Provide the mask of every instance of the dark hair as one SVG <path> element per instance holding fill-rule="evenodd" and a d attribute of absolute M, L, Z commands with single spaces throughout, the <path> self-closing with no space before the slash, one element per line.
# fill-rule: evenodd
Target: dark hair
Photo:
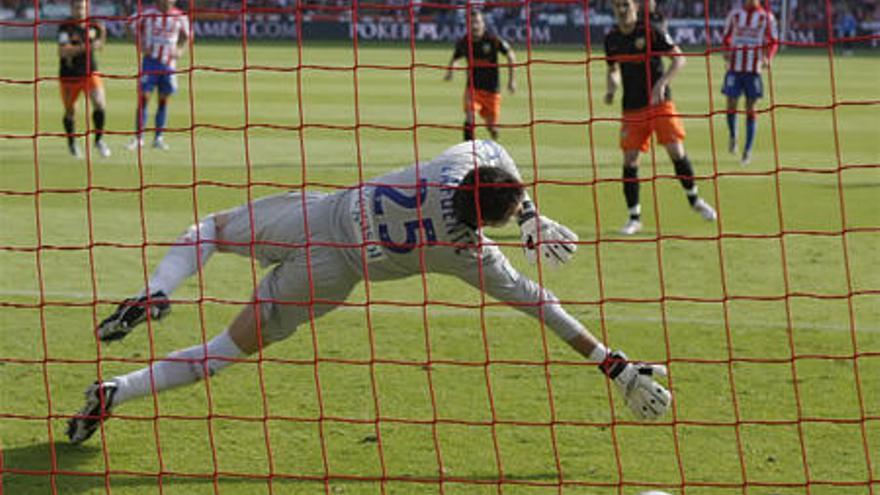
<path fill-rule="evenodd" d="M 453 196 L 453 209 L 458 220 L 474 228 L 486 223 L 492 223 L 506 220 L 513 206 L 521 201 L 524 195 L 523 186 L 510 172 L 498 167 L 483 166 L 469 171 L 461 181 Z M 480 201 L 477 208 L 477 197 Z"/>

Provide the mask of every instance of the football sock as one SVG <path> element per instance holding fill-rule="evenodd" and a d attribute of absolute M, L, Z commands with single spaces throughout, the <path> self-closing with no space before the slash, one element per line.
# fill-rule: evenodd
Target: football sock
<path fill-rule="evenodd" d="M 92 117 L 95 130 L 95 141 L 100 142 L 103 136 L 103 132 L 105 123 L 105 111 L 102 109 L 95 109 L 92 114 Z"/>
<path fill-rule="evenodd" d="M 197 225 L 193 225 L 178 239 L 158 265 L 150 278 L 148 286 L 151 293 L 162 291 L 168 296 L 187 278 L 197 273 L 200 265 L 204 266 L 216 249 L 216 231 L 214 218 L 209 216 Z M 142 297 L 147 293 L 144 289 L 138 296 Z"/>
<path fill-rule="evenodd" d="M 212 376 L 222 369 L 235 363 L 235 359 L 244 355 L 226 331 L 205 343 L 170 353 L 167 358 L 156 361 L 152 365 L 112 379 L 118 388 L 114 396 L 114 405 L 118 405 L 131 399 L 151 395 L 154 389 L 158 392 L 193 383 L 207 376 Z"/>
<path fill-rule="evenodd" d="M 160 137 L 165 127 L 167 120 L 167 104 L 160 102 L 158 106 L 155 118 L 156 137 Z"/>
<path fill-rule="evenodd" d="M 699 198 L 698 189 L 696 185 L 691 188 L 686 190 L 686 194 L 688 202 L 689 202 L 690 206 L 694 206 Z"/>
<path fill-rule="evenodd" d="M 753 143 L 756 130 L 756 115 L 753 113 L 751 113 L 746 116 L 746 136 L 744 148 L 744 152 L 750 152 L 752 148 Z"/>
<path fill-rule="evenodd" d="M 75 129 L 74 124 L 74 120 L 71 116 L 70 118 L 64 116 L 63 120 L 63 124 L 65 131 L 67 139 L 68 145 L 74 144 L 74 139 L 75 139 L 74 135 Z"/>
<path fill-rule="evenodd" d="M 640 204 L 628 208 L 629 218 L 632 220 L 640 220 L 641 213 L 641 209 Z"/>
<path fill-rule="evenodd" d="M 623 188 L 627 206 L 629 210 L 631 219 L 640 219 L 640 214 L 639 196 L 640 184 L 638 181 L 638 167 L 625 167 L 623 169 Z"/>
<path fill-rule="evenodd" d="M 737 134 L 737 114 L 734 112 L 728 112 L 726 115 L 727 123 L 730 137 L 735 138 Z"/>
<path fill-rule="evenodd" d="M 676 174 L 678 177 L 683 188 L 685 189 L 689 203 L 693 206 L 698 198 L 697 188 L 694 183 L 692 164 L 687 156 L 685 156 L 677 160 L 673 160 Z"/>
<path fill-rule="evenodd" d="M 469 123 L 466 120 L 463 127 L 463 136 L 465 141 L 469 141 L 474 140 L 474 125 Z"/>
<path fill-rule="evenodd" d="M 147 104 L 143 103 L 136 111 L 136 118 L 135 127 L 137 131 L 138 137 L 142 133 L 148 119 L 148 111 Z"/>

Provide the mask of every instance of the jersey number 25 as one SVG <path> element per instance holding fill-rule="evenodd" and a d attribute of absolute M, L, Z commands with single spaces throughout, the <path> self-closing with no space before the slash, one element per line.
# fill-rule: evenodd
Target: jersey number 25
<path fill-rule="evenodd" d="M 387 198 L 391 202 L 403 209 L 414 210 L 415 218 L 411 220 L 403 221 L 402 225 L 405 232 L 405 241 L 398 243 L 391 239 L 388 223 L 382 222 L 377 225 L 379 237 L 385 247 L 392 252 L 400 254 L 407 254 L 416 247 L 417 237 L 420 227 L 423 228 L 427 242 L 433 242 L 437 240 L 432 218 L 423 218 L 419 221 L 417 208 L 425 200 L 427 193 L 426 180 L 422 179 L 420 186 L 416 194 L 409 196 L 389 186 L 377 186 L 373 198 L 373 212 L 376 217 L 384 216 L 385 210 L 383 203 L 383 198 Z"/>

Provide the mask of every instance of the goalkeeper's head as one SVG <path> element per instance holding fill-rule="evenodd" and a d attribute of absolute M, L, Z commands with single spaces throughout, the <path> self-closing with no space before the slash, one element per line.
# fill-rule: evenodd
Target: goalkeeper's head
<path fill-rule="evenodd" d="M 485 226 L 494 227 L 504 226 L 519 210 L 524 196 L 523 185 L 510 173 L 502 168 L 484 166 L 475 168 L 467 173 L 458 186 L 453 196 L 453 209 L 458 220 L 474 228 Z"/>

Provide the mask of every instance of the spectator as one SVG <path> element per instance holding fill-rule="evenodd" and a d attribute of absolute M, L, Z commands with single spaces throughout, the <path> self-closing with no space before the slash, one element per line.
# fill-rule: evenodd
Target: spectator
<path fill-rule="evenodd" d="M 843 39 L 840 43 L 843 49 L 843 56 L 850 56 L 854 53 L 852 47 L 853 43 L 850 39 L 855 37 L 857 33 L 858 22 L 855 16 L 849 6 L 844 5 L 840 12 L 839 18 L 837 24 L 837 35 L 839 39 Z"/>

